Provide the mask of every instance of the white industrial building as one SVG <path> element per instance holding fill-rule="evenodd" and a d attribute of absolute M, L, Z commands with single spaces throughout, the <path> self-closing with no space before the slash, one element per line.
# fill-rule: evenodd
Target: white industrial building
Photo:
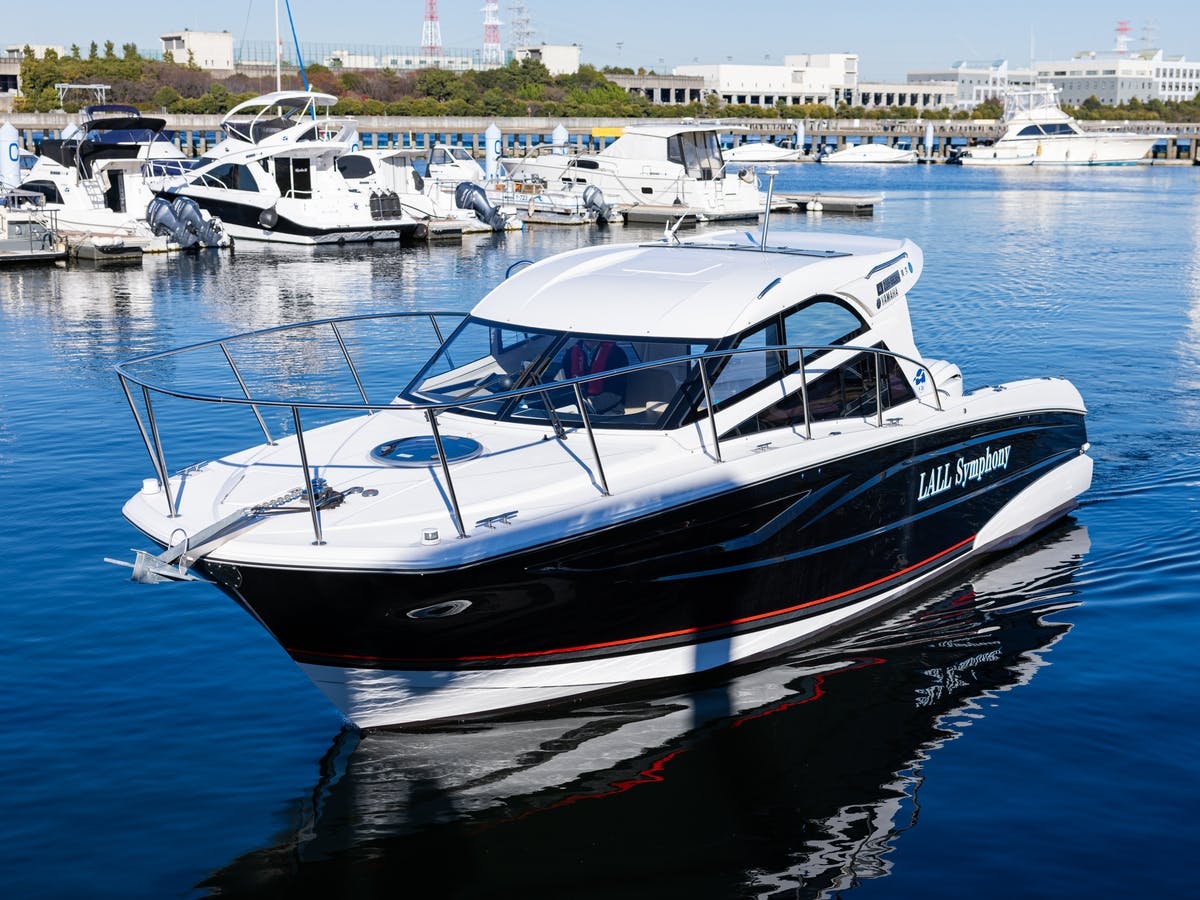
<path fill-rule="evenodd" d="M 581 48 L 578 44 L 562 45 L 544 44 L 515 47 L 513 52 L 514 58 L 519 61 L 527 58 L 541 61 L 552 76 L 577 74 L 581 63 Z"/>
<path fill-rule="evenodd" d="M 226 31 L 216 32 L 198 32 L 185 29 L 160 36 L 164 55 L 170 53 L 175 62 L 181 64 L 193 63 L 204 70 L 233 72 L 234 68 L 234 44 L 232 34 Z"/>
<path fill-rule="evenodd" d="M 1061 91 L 1060 98 L 1065 104 L 1077 105 L 1093 96 L 1101 103 L 1107 105 L 1119 105 L 1133 100 L 1191 101 L 1200 93 L 1200 62 L 1188 62 L 1182 57 L 1167 58 L 1159 48 L 1125 53 L 1114 51 L 1102 52 L 1090 51 L 1078 54 L 1072 60 L 1037 63 L 1037 79 L 1043 83 L 1051 83 Z"/>
<path fill-rule="evenodd" d="M 969 110 L 990 99 L 1002 97 L 1007 90 L 1029 90 L 1036 85 L 1036 77 L 1032 69 L 1012 69 L 1006 59 L 987 61 L 957 61 L 946 69 L 908 72 L 907 79 L 908 85 L 952 85 L 954 96 L 953 102 L 946 104 L 951 108 Z"/>

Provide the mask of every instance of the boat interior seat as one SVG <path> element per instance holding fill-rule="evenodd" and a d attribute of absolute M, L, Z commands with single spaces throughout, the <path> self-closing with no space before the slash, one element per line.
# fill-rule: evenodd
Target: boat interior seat
<path fill-rule="evenodd" d="M 662 412 L 678 390 L 678 383 L 669 371 L 659 368 L 655 368 L 632 373 L 628 376 L 625 391 L 625 410 L 627 414 L 643 411 Z"/>

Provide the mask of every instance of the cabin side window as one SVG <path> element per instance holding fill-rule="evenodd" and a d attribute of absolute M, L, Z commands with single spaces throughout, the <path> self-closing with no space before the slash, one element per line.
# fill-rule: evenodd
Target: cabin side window
<path fill-rule="evenodd" d="M 258 192 L 258 187 L 253 175 L 246 166 L 234 164 L 222 164 L 203 174 L 204 182 L 209 186 L 218 186 L 233 190 L 238 190 L 250 192 Z"/>
<path fill-rule="evenodd" d="M 817 348 L 848 343 L 867 330 L 863 320 L 842 303 L 832 298 L 817 297 L 807 301 L 784 315 L 783 339 L 782 343 Z M 788 351 L 788 369 L 798 366 L 798 351 Z M 806 363 L 825 352 L 818 349 L 804 352 Z"/>
<path fill-rule="evenodd" d="M 710 364 L 711 394 L 714 406 L 719 409 L 726 403 L 738 400 L 780 378 L 784 373 L 798 370 L 800 351 L 792 350 L 769 353 L 766 348 L 784 345 L 797 345 L 814 348 L 805 352 L 805 364 L 828 351 L 818 348 L 849 343 L 868 329 L 865 322 L 847 306 L 834 298 L 818 296 L 807 300 L 771 319 L 739 338 L 735 345 L 738 351 L 759 350 L 764 352 L 742 352 Z"/>
<path fill-rule="evenodd" d="M 847 418 L 864 418 L 876 415 L 880 406 L 886 410 L 913 399 L 915 395 L 896 359 L 885 353 L 861 353 L 819 376 L 807 385 L 807 405 L 808 421 L 816 422 Z M 805 423 L 805 395 L 798 389 L 722 435 L 722 439 L 748 435 L 785 427 L 803 427 Z M 877 348 L 886 351 L 886 347 L 880 343 Z"/>

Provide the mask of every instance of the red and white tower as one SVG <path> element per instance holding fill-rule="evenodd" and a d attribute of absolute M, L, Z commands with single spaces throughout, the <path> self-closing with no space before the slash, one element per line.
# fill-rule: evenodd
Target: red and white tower
<path fill-rule="evenodd" d="M 1115 29 L 1116 35 L 1116 45 L 1115 50 L 1118 55 L 1123 56 L 1128 55 L 1130 37 L 1129 36 L 1131 30 L 1129 21 L 1125 20 L 1119 20 Z"/>
<path fill-rule="evenodd" d="M 426 0 L 421 43 L 421 55 L 425 57 L 440 57 L 442 53 L 442 40 L 441 36 L 437 0 Z"/>
<path fill-rule="evenodd" d="M 482 57 L 482 64 L 500 66 L 503 62 L 503 55 L 500 31 L 501 22 L 498 17 L 499 3 L 494 0 L 488 0 L 482 10 L 484 14 L 484 23 Z"/>

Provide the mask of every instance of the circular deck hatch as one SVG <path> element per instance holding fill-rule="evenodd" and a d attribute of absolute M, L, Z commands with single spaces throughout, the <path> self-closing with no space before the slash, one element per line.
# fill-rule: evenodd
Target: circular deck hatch
<path fill-rule="evenodd" d="M 417 436 L 398 439 L 381 444 L 372 450 L 372 457 L 386 464 L 403 467 L 426 467 L 440 465 L 436 442 L 432 436 Z M 483 450 L 482 445 L 474 439 L 457 436 L 443 436 L 441 442 L 448 463 L 458 462 L 474 458 L 480 455 Z"/>

